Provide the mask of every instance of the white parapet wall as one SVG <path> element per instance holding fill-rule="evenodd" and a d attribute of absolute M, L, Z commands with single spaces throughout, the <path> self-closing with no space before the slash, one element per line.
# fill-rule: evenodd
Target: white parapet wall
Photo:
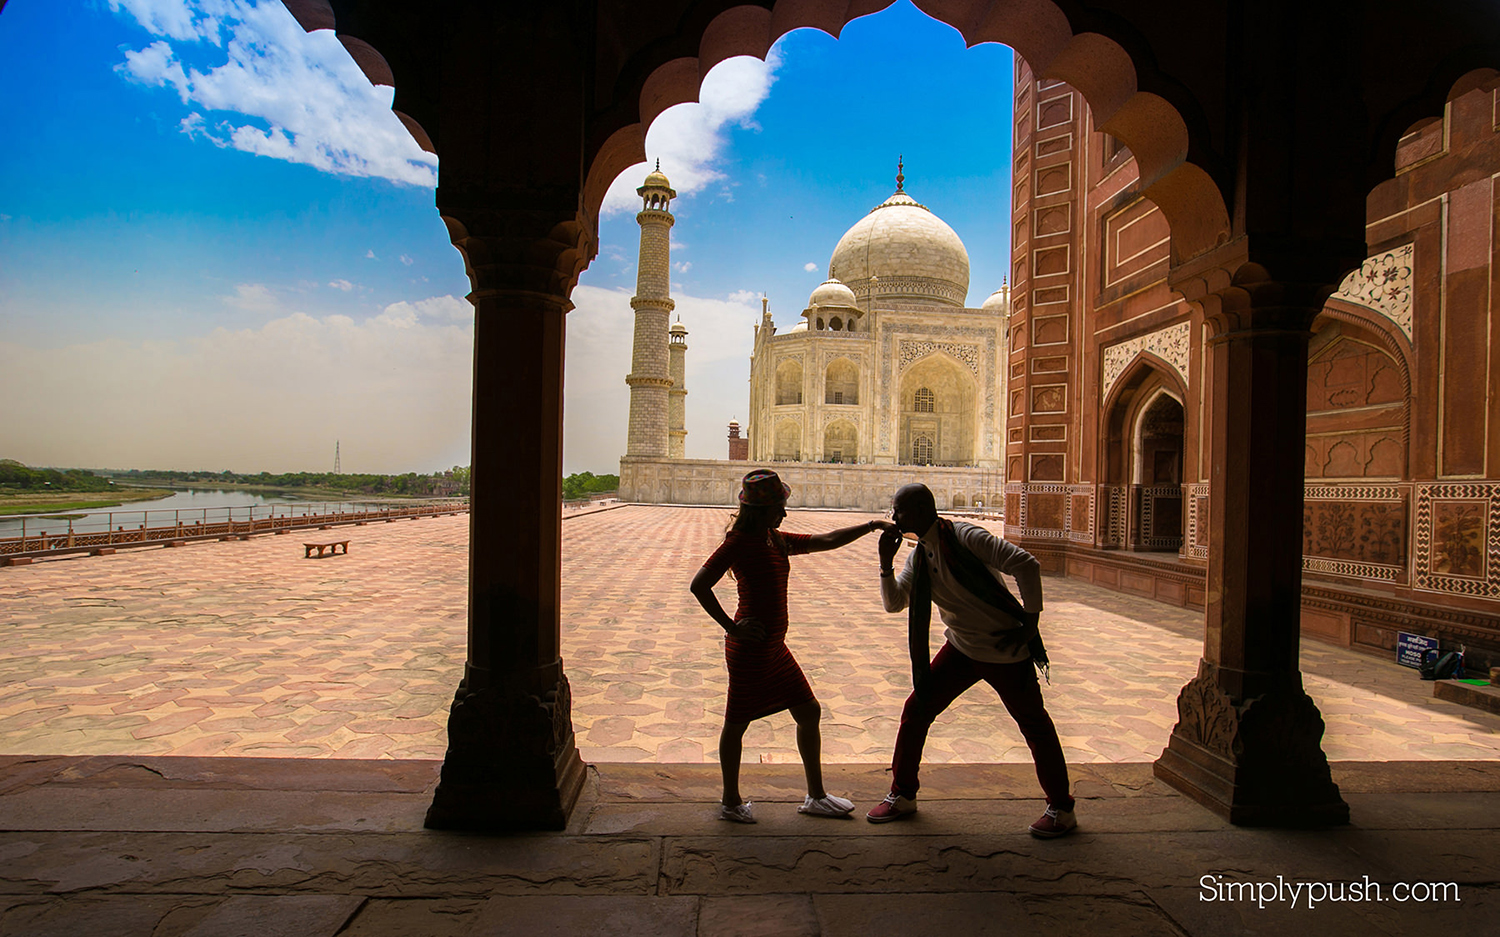
<path fill-rule="evenodd" d="M 837 464 L 676 459 L 621 458 L 619 497 L 624 501 L 655 504 L 735 505 L 744 474 L 759 469 L 773 470 L 792 488 L 788 507 L 849 509 L 880 513 L 888 510 L 892 494 L 903 485 L 920 481 L 932 490 L 940 510 L 973 508 L 979 503 L 998 511 L 1003 504 L 1003 479 L 995 472 L 973 468 L 903 465 Z"/>

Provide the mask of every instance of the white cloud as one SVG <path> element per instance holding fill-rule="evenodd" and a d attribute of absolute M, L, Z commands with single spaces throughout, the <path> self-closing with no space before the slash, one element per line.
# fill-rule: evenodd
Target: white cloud
<path fill-rule="evenodd" d="M 567 358 L 565 379 L 564 454 L 566 472 L 616 472 L 625 447 L 630 393 L 623 381 L 631 366 L 634 317 L 630 304 L 632 290 L 579 285 L 571 295 L 576 308 L 567 315 Z M 742 290 L 724 301 L 674 292 L 675 312 L 689 332 L 687 359 L 687 455 L 691 458 L 726 458 L 725 428 L 732 415 L 744 415 L 748 407 L 749 356 L 759 311 L 758 295 Z"/>
<path fill-rule="evenodd" d="M 819 266 L 816 262 L 809 262 L 804 264 L 803 269 L 807 272 L 813 272 L 817 270 Z"/>
<path fill-rule="evenodd" d="M 473 322 L 473 306 L 467 300 L 450 295 L 421 300 L 415 303 L 409 303 L 404 301 L 388 305 L 381 314 L 394 320 L 411 318 L 444 322 Z"/>
<path fill-rule="evenodd" d="M 660 158 L 661 167 L 679 196 L 691 196 L 727 178 L 718 165 L 729 128 L 759 129 L 752 116 L 770 92 L 780 60 L 779 49 L 773 48 L 766 61 L 746 56 L 732 58 L 718 64 L 704 77 L 698 102 L 675 105 L 659 115 L 646 132 L 647 161 L 628 168 L 612 183 L 601 209 L 605 215 L 639 210 L 639 198 L 635 192 L 650 169 L 651 161 Z"/>
<path fill-rule="evenodd" d="M 401 254 L 399 259 L 402 264 L 410 266 L 414 263 L 414 260 L 409 256 L 405 254 Z"/>
<path fill-rule="evenodd" d="M 7 222 L 12 220 L 12 216 L 8 214 L 0 214 L 0 222 Z"/>
<path fill-rule="evenodd" d="M 679 272 L 686 273 L 692 268 L 692 263 L 689 261 L 675 263 L 674 266 Z"/>
<path fill-rule="evenodd" d="M 341 439 L 345 453 L 361 452 L 360 470 L 386 472 L 422 471 L 468 461 L 473 324 L 450 314 L 454 304 L 467 304 L 450 296 L 393 305 L 407 307 L 360 322 L 338 315 L 319 318 L 296 311 L 253 329 L 222 329 L 176 341 L 107 340 L 47 351 L 0 341 L 0 398 L 29 401 L 6 425 L 7 454 L 30 464 L 137 467 L 228 468 L 246 472 L 313 470 L 325 464 L 333 439 Z M 59 354 L 74 370 L 66 385 L 37 395 Z M 309 392 L 312 377 L 319 388 L 338 387 L 338 393 Z M 423 310 L 450 311 L 429 317 Z"/>
<path fill-rule="evenodd" d="M 354 284 L 346 279 L 337 279 L 328 283 L 328 286 L 346 292 L 348 292 L 354 289 Z"/>
<path fill-rule="evenodd" d="M 390 110 L 394 90 L 374 87 L 353 62 L 331 29 L 306 34 L 281 3 L 253 3 L 237 0 L 109 0 L 114 10 L 126 9 L 157 39 L 143 49 L 127 51 L 118 71 L 143 85 L 173 88 L 184 105 L 221 115 L 211 120 L 195 109 L 179 124 L 182 132 L 221 146 L 310 166 L 335 174 L 378 177 L 410 185 L 435 186 L 435 157 L 422 151 Z M 205 59 L 205 41 L 224 52 L 217 63 L 202 69 L 188 62 Z"/>
<path fill-rule="evenodd" d="M 262 284 L 237 284 L 233 295 L 221 297 L 226 305 L 248 311 L 267 311 L 277 308 L 278 302 L 270 288 Z"/>
<path fill-rule="evenodd" d="M 199 0 L 195 4 L 178 0 L 109 0 L 109 6 L 113 12 L 127 11 L 152 34 L 165 36 L 180 41 L 208 41 L 215 45 L 220 45 L 224 18 L 229 12 L 230 4 L 219 0 Z"/>
<path fill-rule="evenodd" d="M 373 249 L 367 250 L 366 258 L 369 259 L 377 259 L 377 258 Z"/>

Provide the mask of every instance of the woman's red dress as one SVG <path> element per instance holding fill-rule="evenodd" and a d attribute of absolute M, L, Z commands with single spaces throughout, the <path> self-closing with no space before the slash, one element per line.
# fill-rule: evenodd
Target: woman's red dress
<path fill-rule="evenodd" d="M 739 640 L 725 636 L 725 657 L 730 679 L 725 717 L 727 723 L 745 723 L 816 699 L 803 673 L 785 643 L 788 621 L 787 605 L 788 555 L 807 553 L 810 535 L 781 533 L 788 552 L 784 556 L 771 542 L 768 533 L 729 532 L 724 541 L 703 566 L 716 580 L 727 570 L 733 570 L 738 592 L 737 620 L 754 616 L 766 630 L 764 641 Z"/>

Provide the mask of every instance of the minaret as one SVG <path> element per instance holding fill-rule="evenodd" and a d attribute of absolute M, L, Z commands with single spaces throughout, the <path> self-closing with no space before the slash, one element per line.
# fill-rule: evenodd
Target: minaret
<path fill-rule="evenodd" d="M 631 390 L 626 456 L 664 459 L 669 453 L 668 435 L 669 393 L 673 385 L 668 359 L 668 334 L 669 316 L 675 305 L 670 296 L 670 230 L 675 220 L 669 209 L 675 194 L 666 176 L 660 172 L 658 159 L 656 170 L 649 174 L 637 192 L 643 198 L 643 209 L 636 217 L 641 229 L 637 291 L 631 302 L 635 315 L 631 372 L 625 379 Z"/>
<path fill-rule="evenodd" d="M 668 458 L 677 459 L 685 458 L 685 398 L 688 392 L 685 388 L 685 359 L 687 331 L 678 318 L 669 330 L 669 363 L 672 386 L 669 393 Z"/>

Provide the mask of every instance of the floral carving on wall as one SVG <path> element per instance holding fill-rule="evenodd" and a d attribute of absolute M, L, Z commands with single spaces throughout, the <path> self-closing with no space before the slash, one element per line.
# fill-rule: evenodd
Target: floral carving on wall
<path fill-rule="evenodd" d="M 1367 258 L 1358 270 L 1346 277 L 1332 297 L 1374 310 L 1394 322 L 1410 341 L 1412 337 L 1412 292 L 1414 245 L 1408 244 Z"/>
<path fill-rule="evenodd" d="M 1403 565 L 1405 561 L 1404 550 L 1406 539 L 1406 510 L 1403 502 L 1376 503 L 1343 501 L 1306 501 L 1304 505 L 1304 534 L 1303 555 L 1395 566 Z"/>
<path fill-rule="evenodd" d="M 1434 503 L 1432 513 L 1432 545 L 1431 570 L 1436 573 L 1482 579 L 1485 571 L 1485 529 L 1488 503 L 1480 501 L 1449 501 Z"/>
<path fill-rule="evenodd" d="M 1191 325 L 1186 321 L 1103 348 L 1103 379 L 1101 385 L 1101 401 L 1107 399 L 1112 388 L 1132 361 L 1142 352 L 1149 352 L 1171 365 L 1185 387 L 1188 383 Z"/>

